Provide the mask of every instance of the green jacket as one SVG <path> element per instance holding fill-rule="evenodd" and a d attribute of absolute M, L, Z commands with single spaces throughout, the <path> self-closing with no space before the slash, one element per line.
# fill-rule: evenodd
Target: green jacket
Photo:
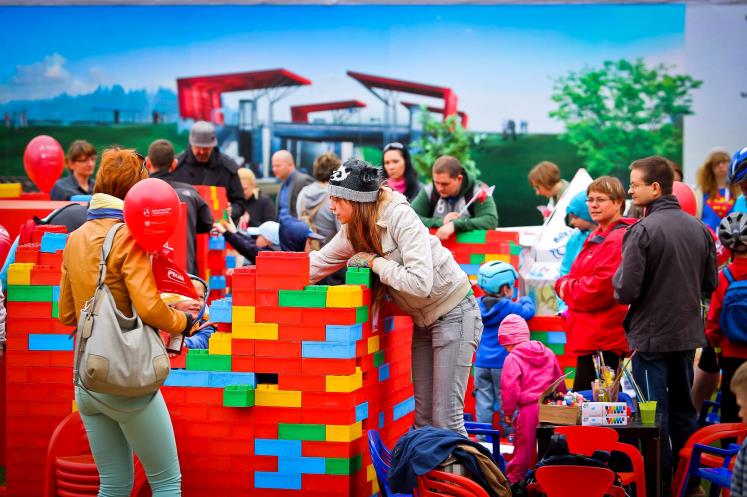
<path fill-rule="evenodd" d="M 475 216 L 464 216 L 453 221 L 454 226 L 457 233 L 475 230 L 494 230 L 498 225 L 498 217 L 495 203 L 491 195 L 482 202 L 478 200 L 473 203 L 472 211 Z M 434 213 L 434 208 L 431 203 L 432 183 L 421 190 L 411 204 L 412 208 L 418 215 L 425 226 L 429 228 L 437 228 L 443 226 L 443 216 L 432 217 Z M 466 175 L 454 206 L 461 206 L 472 198 L 475 192 L 476 183 L 474 179 Z M 447 210 L 444 214 L 459 209 L 455 207 L 451 210 Z M 463 202 L 459 202 L 463 198 Z"/>

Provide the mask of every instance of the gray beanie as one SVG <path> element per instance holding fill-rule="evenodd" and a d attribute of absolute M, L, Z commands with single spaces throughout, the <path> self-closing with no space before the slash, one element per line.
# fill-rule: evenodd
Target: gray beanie
<path fill-rule="evenodd" d="M 356 159 L 349 159 L 334 172 L 330 177 L 328 189 L 329 195 L 356 202 L 375 202 L 378 197 L 378 192 L 382 182 L 381 170 L 365 161 Z"/>
<path fill-rule="evenodd" d="M 206 121 L 196 121 L 190 130 L 189 141 L 190 145 L 203 148 L 214 147 L 217 145 L 217 141 L 216 137 L 215 128 L 212 124 Z"/>

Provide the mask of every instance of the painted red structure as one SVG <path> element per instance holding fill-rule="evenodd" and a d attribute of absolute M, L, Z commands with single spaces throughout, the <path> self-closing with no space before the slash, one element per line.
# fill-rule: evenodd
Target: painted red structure
<path fill-rule="evenodd" d="M 310 85 L 312 81 L 285 69 L 274 69 L 270 70 L 181 78 L 177 79 L 179 110 L 182 118 L 211 121 L 217 124 L 223 124 L 224 120 L 222 113 L 216 111 L 222 107 L 221 98 L 222 93 L 226 92 L 260 90 L 269 90 L 277 88 L 287 88 Z"/>
<path fill-rule="evenodd" d="M 443 99 L 444 103 L 443 111 L 443 115 L 447 117 L 457 113 L 457 107 L 458 99 L 456 93 L 450 88 L 431 85 L 385 77 L 371 75 L 353 71 L 348 71 L 347 74 L 362 84 L 378 98 L 387 100 L 376 92 L 377 89 L 387 91 L 412 94 Z"/>
<path fill-rule="evenodd" d="M 359 100 L 346 100 L 333 102 L 292 106 L 291 109 L 291 121 L 295 123 L 308 123 L 308 114 L 316 112 L 331 111 L 353 109 L 366 107 L 365 103 Z"/>
<path fill-rule="evenodd" d="M 468 115 L 463 111 L 457 111 L 456 113 L 459 117 L 463 128 L 466 129 L 468 124 Z M 408 102 L 402 101 L 401 104 L 405 107 L 411 112 L 418 109 L 422 104 L 412 102 Z M 439 113 L 443 113 L 443 109 L 439 107 L 431 106 L 426 106 L 425 108 L 428 112 Z"/>

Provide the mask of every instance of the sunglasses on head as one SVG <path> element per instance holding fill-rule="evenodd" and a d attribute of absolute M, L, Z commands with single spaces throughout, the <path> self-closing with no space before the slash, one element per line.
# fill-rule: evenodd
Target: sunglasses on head
<path fill-rule="evenodd" d="M 393 142 L 386 145 L 383 150 L 385 152 L 392 149 L 397 150 L 402 150 L 406 147 L 401 143 L 397 142 Z"/>

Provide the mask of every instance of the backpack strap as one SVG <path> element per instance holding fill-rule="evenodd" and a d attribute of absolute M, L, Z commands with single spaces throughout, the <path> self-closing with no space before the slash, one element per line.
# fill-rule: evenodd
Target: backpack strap
<path fill-rule="evenodd" d="M 727 266 L 727 267 L 724 267 L 724 269 L 722 271 L 729 284 L 733 283 L 735 281 L 734 278 Z"/>

